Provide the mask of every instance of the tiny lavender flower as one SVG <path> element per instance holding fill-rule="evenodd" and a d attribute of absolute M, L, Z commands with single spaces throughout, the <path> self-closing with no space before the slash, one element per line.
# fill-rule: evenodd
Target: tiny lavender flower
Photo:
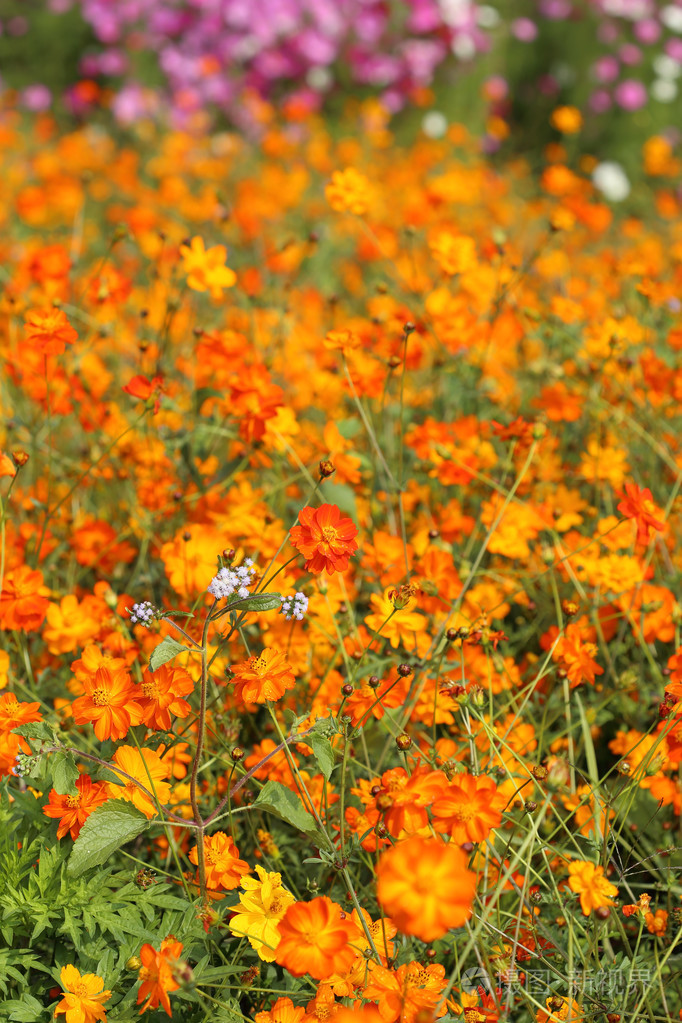
<path fill-rule="evenodd" d="M 252 559 L 246 558 L 242 565 L 236 568 L 222 567 L 208 586 L 208 592 L 218 600 L 230 597 L 236 593 L 239 598 L 249 597 L 249 587 L 253 584 L 256 571 L 253 565 Z"/>
<path fill-rule="evenodd" d="M 300 591 L 292 596 L 287 597 L 281 596 L 282 605 L 279 612 L 284 614 L 286 620 L 290 620 L 294 618 L 298 620 L 302 620 L 308 608 L 308 598 Z"/>
<path fill-rule="evenodd" d="M 127 609 L 130 614 L 130 619 L 133 624 L 140 624 L 148 628 L 152 621 L 159 617 L 160 613 L 149 600 L 143 602 L 134 604 L 132 609 Z"/>

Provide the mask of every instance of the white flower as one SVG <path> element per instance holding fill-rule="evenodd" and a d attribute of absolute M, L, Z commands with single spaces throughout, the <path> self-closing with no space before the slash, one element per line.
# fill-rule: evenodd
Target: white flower
<path fill-rule="evenodd" d="M 256 572 L 251 559 L 246 558 L 241 566 L 234 568 L 222 567 L 212 580 L 207 589 L 209 593 L 219 600 L 227 598 L 235 594 L 242 599 L 249 596 L 249 588 L 253 583 Z"/>
<path fill-rule="evenodd" d="M 434 139 L 443 137 L 447 131 L 448 123 L 447 119 L 443 113 L 434 110 L 426 113 L 422 120 L 422 130 L 427 137 Z"/>
<path fill-rule="evenodd" d="M 283 614 L 286 620 L 290 620 L 293 618 L 297 620 L 302 620 L 308 608 L 308 598 L 300 591 L 291 596 L 281 596 L 282 605 L 279 612 Z"/>
<path fill-rule="evenodd" d="M 662 8 L 659 15 L 661 21 L 671 32 L 682 33 L 682 8 L 672 4 L 669 4 Z"/>
<path fill-rule="evenodd" d="M 678 94 L 678 86 L 676 82 L 669 79 L 662 79 L 655 79 L 651 86 L 651 94 L 656 101 L 667 103 L 674 101 Z"/>
<path fill-rule="evenodd" d="M 593 184 L 603 195 L 606 199 L 612 202 L 620 202 L 627 198 L 631 188 L 630 183 L 621 165 L 613 161 L 604 161 L 595 168 L 592 175 Z"/>

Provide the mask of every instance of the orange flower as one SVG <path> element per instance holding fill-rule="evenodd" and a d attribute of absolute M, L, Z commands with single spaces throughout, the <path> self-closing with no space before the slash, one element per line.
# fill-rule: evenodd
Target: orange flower
<path fill-rule="evenodd" d="M 73 841 L 77 838 L 83 825 L 91 813 L 99 806 L 108 800 L 109 796 L 105 783 L 93 783 L 89 775 L 81 775 L 76 782 L 77 795 L 60 795 L 53 788 L 50 792 L 48 803 L 43 808 L 44 815 L 60 820 L 56 836 L 60 839 L 69 831 Z"/>
<path fill-rule="evenodd" d="M 637 526 L 636 543 L 641 544 L 647 544 L 656 531 L 661 531 L 665 529 L 665 522 L 655 516 L 662 514 L 653 501 L 651 492 L 648 488 L 640 489 L 636 483 L 625 483 L 625 495 L 616 508 L 627 518 L 633 519 Z"/>
<path fill-rule="evenodd" d="M 576 107 L 570 106 L 563 106 L 555 109 L 552 113 L 550 120 L 553 127 L 562 134 L 575 134 L 580 131 L 582 124 L 582 116 L 580 112 Z"/>
<path fill-rule="evenodd" d="M 468 774 L 456 775 L 442 796 L 433 804 L 434 824 L 435 829 L 449 834 L 455 843 L 461 844 L 467 841 L 477 843 L 485 840 L 493 829 L 500 825 L 502 817 L 501 810 L 507 801 L 505 797 L 501 797 L 492 778 L 486 775 L 476 776 Z"/>
<path fill-rule="evenodd" d="M 353 331 L 348 328 L 343 330 L 334 330 L 327 333 L 324 340 L 324 347 L 329 350 L 339 350 L 344 351 L 357 348 L 361 346 L 361 338 Z"/>
<path fill-rule="evenodd" d="M 12 459 L 4 452 L 0 451 L 0 477 L 16 477 L 16 467 Z"/>
<path fill-rule="evenodd" d="M 164 664 L 152 672 L 145 670 L 137 699 L 142 710 L 142 723 L 156 730 L 171 731 L 171 714 L 181 718 L 187 717 L 191 709 L 189 703 L 182 698 L 193 691 L 194 683 L 190 675 L 185 669 Z"/>
<path fill-rule="evenodd" d="M 594 660 L 592 655 L 598 651 L 595 643 L 583 642 L 580 632 L 580 625 L 572 624 L 567 626 L 564 636 L 559 641 L 553 651 L 553 658 L 559 661 L 565 672 L 573 689 L 585 681 L 594 684 L 596 676 L 604 673 L 604 669 Z"/>
<path fill-rule="evenodd" d="M 49 604 L 46 598 L 50 592 L 43 584 L 43 576 L 39 570 L 31 570 L 27 565 L 22 565 L 5 574 L 0 595 L 0 630 L 37 631 L 44 622 Z"/>
<path fill-rule="evenodd" d="M 303 1020 L 303 1023 L 325 1023 L 331 1017 L 335 1015 L 341 1007 L 341 1003 L 336 1002 L 335 996 L 329 984 L 325 983 L 321 983 L 318 988 L 315 998 L 308 1002 Z"/>
<path fill-rule="evenodd" d="M 98 1020 L 106 1022 L 106 1012 L 101 1004 L 111 997 L 111 991 L 104 989 L 104 980 L 95 974 L 81 974 L 74 965 L 66 965 L 61 968 L 60 976 L 61 984 L 65 994 L 54 1010 L 54 1016 L 65 1013 L 66 1023 L 94 1023 Z"/>
<path fill-rule="evenodd" d="M 267 648 L 257 657 L 252 657 L 248 660 L 232 666 L 231 670 L 234 676 L 235 696 L 246 703 L 261 703 L 278 700 L 286 691 L 295 685 L 294 673 L 281 652 L 273 648 Z"/>
<path fill-rule="evenodd" d="M 287 997 L 280 997 L 272 1006 L 270 1010 L 257 1013 L 254 1018 L 255 1023 L 302 1023 L 305 1013 L 303 1007 L 295 1007 L 291 999 Z"/>
<path fill-rule="evenodd" d="M 195 236 L 188 245 L 181 245 L 180 250 L 184 263 L 183 269 L 187 275 L 187 284 L 193 290 L 201 292 L 210 291 L 211 297 L 215 299 L 221 298 L 223 289 L 232 287 L 236 281 L 236 273 L 225 265 L 227 251 L 225 246 L 219 245 L 206 250 L 202 237 Z"/>
<path fill-rule="evenodd" d="M 150 944 L 144 944 L 140 951 L 141 966 L 137 977 L 142 981 L 138 994 L 137 1001 L 138 1006 L 147 996 L 147 1000 L 140 1010 L 140 1015 L 149 1008 L 155 1009 L 161 1004 L 168 1016 L 173 1016 L 168 993 L 178 989 L 180 985 L 176 975 L 185 965 L 178 960 L 184 946 L 171 935 L 162 940 L 160 950 L 156 951 Z"/>
<path fill-rule="evenodd" d="M 368 179 L 352 167 L 342 171 L 335 171 L 332 175 L 331 182 L 325 187 L 325 196 L 332 209 L 338 212 L 343 212 L 347 211 L 359 216 L 365 214 L 369 208 L 370 192 L 371 187 Z"/>
<path fill-rule="evenodd" d="M 80 604 L 74 594 L 66 594 L 58 604 L 51 603 L 47 610 L 47 622 L 42 634 L 50 652 L 56 654 L 71 652 L 91 641 L 99 634 L 101 627 L 101 600 L 91 595 L 86 595 Z"/>
<path fill-rule="evenodd" d="M 430 242 L 430 250 L 444 272 L 450 275 L 456 275 L 475 269 L 477 265 L 476 246 L 472 238 L 443 228 Z"/>
<path fill-rule="evenodd" d="M 298 902 L 290 906 L 278 926 L 281 939 L 276 951 L 275 961 L 295 976 L 307 974 L 319 980 L 327 979 L 332 973 L 343 972 L 351 966 L 357 953 L 348 942 L 356 936 L 356 928 L 343 912 L 340 906 L 327 897 L 323 896 L 308 902 Z"/>
<path fill-rule="evenodd" d="M 0 697 L 0 733 L 9 732 L 19 725 L 42 720 L 42 716 L 38 709 L 40 706 L 40 702 L 24 703 L 18 702 L 15 694 L 7 692 Z"/>
<path fill-rule="evenodd" d="M 467 868 L 467 856 L 458 846 L 433 839 L 414 836 L 399 843 L 382 854 L 377 867 L 377 899 L 402 933 L 413 935 L 428 943 L 444 936 L 449 929 L 462 926 L 469 917 L 476 892 L 476 875 Z"/>
<path fill-rule="evenodd" d="M 47 311 L 33 310 L 28 311 L 24 325 L 25 332 L 27 339 L 38 351 L 45 355 L 58 355 L 64 352 L 66 345 L 72 344 L 78 337 L 78 333 L 70 324 L 64 311 L 56 307 Z"/>
<path fill-rule="evenodd" d="M 377 964 L 370 965 L 370 977 L 362 996 L 377 1000 L 381 1018 L 388 1023 L 393 1023 L 398 1020 L 402 1023 L 414 1023 L 417 1017 L 431 1019 L 446 985 L 444 967 L 440 964 L 433 964 L 423 967 L 419 962 L 414 961 L 401 965 L 397 970 L 393 971 Z M 443 1004 L 439 1015 L 444 1015 L 447 1010 Z"/>
<path fill-rule="evenodd" d="M 139 724 L 143 718 L 143 711 L 138 698 L 138 692 L 125 668 L 111 669 L 105 665 L 96 670 L 95 675 L 85 679 L 83 683 L 84 695 L 77 698 L 72 705 L 72 711 L 76 724 L 92 723 L 97 737 L 101 742 L 110 738 L 116 740 L 124 738 L 131 726 Z"/>
<path fill-rule="evenodd" d="M 162 760 L 158 752 L 147 748 L 137 749 L 128 745 L 116 749 L 110 769 L 115 775 L 117 766 L 131 778 L 120 775 L 121 784 L 107 783 L 107 788 L 110 798 L 128 800 L 150 819 L 156 815 L 157 807 L 135 782 L 138 782 L 154 795 L 160 804 L 167 805 L 170 797 L 171 787 L 165 780 L 169 775 L 171 764 L 169 760 Z"/>
<path fill-rule="evenodd" d="M 569 886 L 572 892 L 580 894 L 580 901 L 583 914 L 587 916 L 596 908 L 613 905 L 612 898 L 618 894 L 618 888 L 604 877 L 604 868 L 587 861 L 575 860 L 569 864 Z"/>
<path fill-rule="evenodd" d="M 238 850 L 232 838 L 223 832 L 218 832 L 204 838 L 204 852 L 205 856 L 207 885 L 214 893 L 221 889 L 232 890 L 240 886 L 242 877 L 246 874 L 251 873 L 251 869 L 247 863 L 239 858 Z M 196 845 L 189 854 L 189 859 L 194 865 L 198 865 L 198 854 Z"/>
<path fill-rule="evenodd" d="M 317 509 L 306 507 L 299 514 L 299 525 L 294 526 L 289 533 L 292 544 L 306 558 L 305 569 L 315 574 L 326 572 L 329 576 L 336 572 L 344 572 L 348 569 L 349 559 L 355 552 L 358 546 L 355 540 L 358 530 L 350 518 L 342 517 L 339 508 L 335 505 L 324 504 Z"/>
<path fill-rule="evenodd" d="M 385 813 L 384 821 L 390 833 L 395 837 L 414 834 L 428 827 L 428 819 L 427 808 L 444 793 L 447 783 L 447 777 L 440 771 L 433 771 L 426 767 L 419 767 L 410 775 L 402 768 L 394 768 L 387 771 L 382 775 L 380 792 L 376 795 L 376 807 Z"/>

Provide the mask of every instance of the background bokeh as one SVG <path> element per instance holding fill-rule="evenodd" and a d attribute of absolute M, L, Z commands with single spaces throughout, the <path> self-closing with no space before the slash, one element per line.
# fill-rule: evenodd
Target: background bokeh
<path fill-rule="evenodd" d="M 641 144 L 654 134 L 665 134 L 675 146 L 682 125 L 679 80 L 682 69 L 682 0 L 491 0 L 487 4 L 467 0 L 1 0 L 0 69 L 3 100 L 31 110 L 52 110 L 59 118 L 112 117 L 124 128 L 150 118 L 188 129 L 229 124 L 256 135 L 263 120 L 263 99 L 293 121 L 319 109 L 332 119 L 350 103 L 373 98 L 407 131 L 418 125 L 433 134 L 444 133 L 448 122 L 461 121 L 480 135 L 487 153 L 521 153 L 538 160 L 545 146 L 560 137 L 549 121 L 552 110 L 561 105 L 575 106 L 585 118 L 578 146 L 601 160 L 617 160 L 632 175 L 641 166 Z"/>

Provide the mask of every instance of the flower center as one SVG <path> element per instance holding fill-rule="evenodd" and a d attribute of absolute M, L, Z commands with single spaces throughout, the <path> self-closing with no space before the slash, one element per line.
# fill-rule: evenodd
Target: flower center
<path fill-rule="evenodd" d="M 476 813 L 473 806 L 466 804 L 460 804 L 451 812 L 450 816 L 456 821 L 460 823 L 467 823 L 473 819 Z"/>
<path fill-rule="evenodd" d="M 80 806 L 81 798 L 80 794 L 75 795 L 67 795 L 66 799 L 66 803 L 67 807 L 72 808 L 76 808 Z"/>
<path fill-rule="evenodd" d="M 323 541 L 327 546 L 331 546 L 338 541 L 338 530 L 333 526 L 329 525 L 322 528 L 322 533 Z"/>
<path fill-rule="evenodd" d="M 152 700 L 158 700 L 159 696 L 159 692 L 158 685 L 154 682 L 144 682 L 141 687 L 145 698 Z"/>
<path fill-rule="evenodd" d="M 94 704 L 98 707 L 108 706 L 109 702 L 109 694 L 107 690 L 102 688 L 100 688 L 93 691 L 92 698 Z"/>
<path fill-rule="evenodd" d="M 88 991 L 86 985 L 83 983 L 79 983 L 73 993 L 79 998 L 83 999 L 88 996 Z"/>

